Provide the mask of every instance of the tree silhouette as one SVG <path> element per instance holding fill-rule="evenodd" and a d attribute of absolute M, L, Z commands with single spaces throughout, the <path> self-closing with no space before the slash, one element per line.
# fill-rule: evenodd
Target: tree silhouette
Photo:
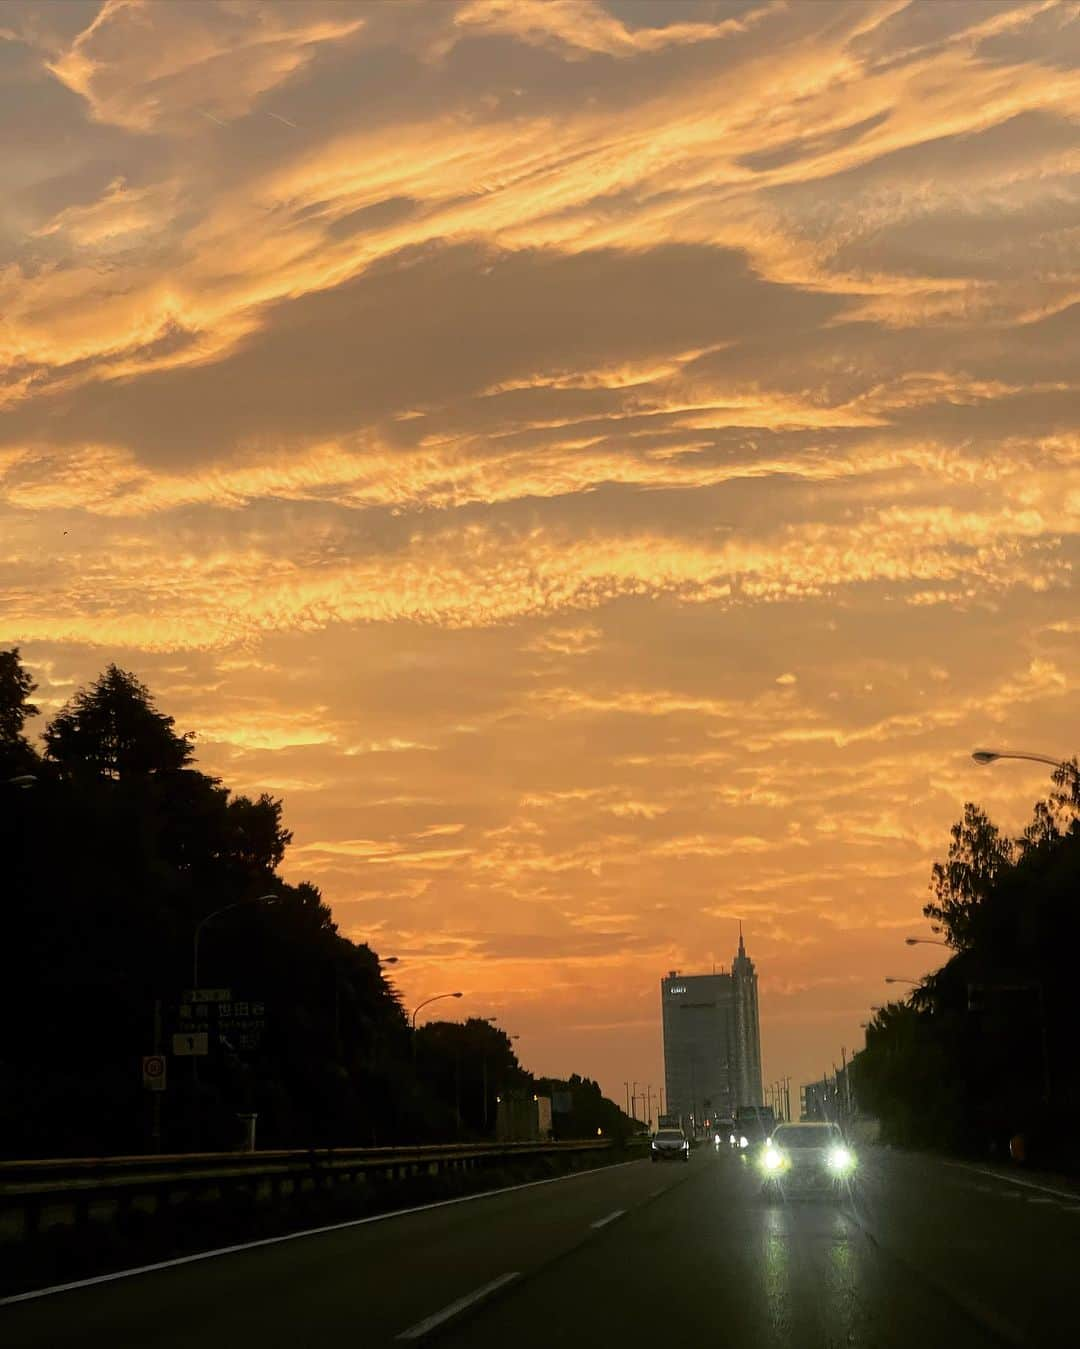
<path fill-rule="evenodd" d="M 951 839 L 947 862 L 933 865 L 931 885 L 935 898 L 924 907 L 924 914 L 942 928 L 950 945 L 961 947 L 968 943 L 973 912 L 989 893 L 996 880 L 1013 861 L 1015 850 L 1012 841 L 1004 837 L 981 809 L 971 802 L 965 804 L 963 819 L 952 826 Z"/>
<path fill-rule="evenodd" d="M 37 686 L 21 663 L 19 648 L 0 651 L 0 779 L 33 772 L 39 767 L 38 757 L 24 734 L 24 727 L 27 720 L 38 715 L 38 708 L 28 700 Z"/>
<path fill-rule="evenodd" d="M 113 665 L 71 700 L 45 729 L 46 758 L 39 760 L 23 734 L 34 684 L 12 651 L 0 654 L 0 753 L 28 756 L 38 780 L 32 792 L 12 791 L 0 818 L 0 860 L 8 967 L 0 984 L 0 1019 L 10 1032 L 0 1039 L 0 1152 L 8 1156 L 91 1155 L 143 1151 L 150 1143 L 139 1056 L 152 1052 L 157 1007 L 167 1054 L 191 983 L 193 936 L 201 921 L 200 985 L 231 991 L 229 1022 L 208 1031 L 210 1050 L 195 1076 L 188 1061 L 170 1056 L 162 1116 L 165 1149 L 229 1147 L 238 1140 L 237 1113 L 257 1111 L 260 1146 L 365 1145 L 491 1136 L 498 1091 L 531 1083 L 504 1032 L 482 1020 L 424 1025 L 413 1040 L 397 993 L 384 977 L 375 951 L 340 934 L 317 886 L 286 883 L 279 872 L 292 835 L 283 825 L 281 800 L 240 796 L 194 766 L 193 736 L 179 736 L 139 679 Z M 596 1085 L 576 1078 L 591 1108 Z M 271 894 L 274 904 L 248 902 Z"/>
<path fill-rule="evenodd" d="M 148 689 L 134 675 L 110 664 L 103 675 L 88 689 L 81 690 L 50 723 L 44 734 L 47 756 L 66 776 L 88 775 L 120 780 L 129 775 L 180 769 L 188 763 L 193 755 L 192 735 L 176 736 L 173 718 L 157 712 Z"/>
<path fill-rule="evenodd" d="M 856 1056 L 854 1076 L 861 1106 L 879 1115 L 886 1138 L 896 1142 L 1004 1154 L 1014 1132 L 1026 1135 L 1028 1156 L 1055 1165 L 1072 1165 L 1069 1123 L 1080 1105 L 1076 1067 L 1080 1014 L 1074 994 L 1074 954 L 1080 941 L 1080 807 L 1074 763 L 1057 769 L 1050 799 L 1035 804 L 1032 821 L 1016 841 L 1004 837 L 983 811 L 971 803 L 951 831 L 948 860 L 933 867 L 934 900 L 924 911 L 944 930 L 955 952 L 907 1000 L 878 1014 L 868 1028 L 866 1049 Z"/>

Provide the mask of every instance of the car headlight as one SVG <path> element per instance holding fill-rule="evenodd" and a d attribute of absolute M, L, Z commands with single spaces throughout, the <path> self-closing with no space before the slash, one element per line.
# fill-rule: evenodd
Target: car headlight
<path fill-rule="evenodd" d="M 768 1172 L 775 1172 L 780 1170 L 784 1165 L 784 1158 L 782 1154 L 774 1148 L 770 1146 L 765 1149 L 762 1159 L 762 1166 Z"/>
<path fill-rule="evenodd" d="M 736 1137 L 734 1133 L 729 1135 L 729 1143 L 733 1146 L 736 1142 Z"/>
<path fill-rule="evenodd" d="M 741 1135 L 739 1139 L 739 1148 L 747 1148 L 749 1144 L 747 1139 L 745 1135 Z"/>
<path fill-rule="evenodd" d="M 838 1146 L 831 1149 L 828 1155 L 827 1164 L 832 1172 L 843 1173 L 852 1169 L 854 1165 L 854 1158 L 848 1149 L 842 1146 Z"/>

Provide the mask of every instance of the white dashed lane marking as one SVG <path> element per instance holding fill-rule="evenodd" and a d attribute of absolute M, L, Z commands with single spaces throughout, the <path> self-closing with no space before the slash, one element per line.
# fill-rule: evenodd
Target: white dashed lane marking
<path fill-rule="evenodd" d="M 509 1272 L 455 1301 L 405 1330 L 395 1337 L 399 1341 L 411 1341 L 420 1339 L 432 1330 L 452 1319 L 464 1311 L 482 1301 L 521 1276 L 517 1272 Z"/>

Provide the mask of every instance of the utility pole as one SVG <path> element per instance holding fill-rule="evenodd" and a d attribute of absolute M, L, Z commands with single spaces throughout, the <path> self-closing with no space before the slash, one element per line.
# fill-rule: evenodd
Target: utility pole
<path fill-rule="evenodd" d="M 462 1122 L 461 1111 L 461 1047 L 459 1042 L 455 1059 L 455 1102 L 456 1124 L 456 1137 L 460 1138 Z"/>
<path fill-rule="evenodd" d="M 151 1149 L 154 1154 L 161 1154 L 161 1121 L 162 1107 L 161 1098 L 163 1093 L 159 1091 L 151 1091 Z M 162 1054 L 162 1006 L 161 999 L 156 999 L 154 1005 L 153 1034 L 153 1052 L 157 1055 Z"/>
<path fill-rule="evenodd" d="M 646 1119 L 651 1129 L 652 1121 L 652 1105 L 651 1098 L 652 1088 L 650 1083 L 648 1086 L 647 1110 Z"/>
<path fill-rule="evenodd" d="M 625 1112 L 628 1117 L 630 1116 L 630 1085 L 628 1081 L 624 1081 L 624 1086 L 626 1094 L 626 1108 Z"/>
<path fill-rule="evenodd" d="M 846 1048 L 842 1047 L 841 1051 L 845 1090 L 844 1094 L 845 1102 L 845 1114 L 849 1116 L 851 1113 L 851 1095 L 849 1075 L 847 1069 Z"/>
<path fill-rule="evenodd" d="M 637 1083 L 635 1079 L 633 1082 L 633 1090 L 631 1096 L 631 1111 L 632 1117 L 636 1122 Z"/>

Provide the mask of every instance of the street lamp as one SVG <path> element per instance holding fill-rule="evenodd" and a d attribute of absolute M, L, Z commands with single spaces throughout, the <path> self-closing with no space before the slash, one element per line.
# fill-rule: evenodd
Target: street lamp
<path fill-rule="evenodd" d="M 1057 768 L 1064 766 L 1068 761 L 1036 753 L 981 749 L 973 752 L 971 756 L 978 765 L 987 765 L 1002 759 L 1015 759 L 1032 761 L 1047 764 Z"/>
<path fill-rule="evenodd" d="M 949 946 L 948 942 L 924 938 L 906 937 L 904 940 L 906 945 L 911 946 L 918 944 L 932 944 L 945 947 Z"/>
<path fill-rule="evenodd" d="M 6 785 L 25 790 L 34 786 L 37 782 L 37 777 L 32 774 L 21 774 L 6 780 Z"/>
<path fill-rule="evenodd" d="M 413 1011 L 411 1015 L 411 1039 L 413 1064 L 415 1069 L 417 1055 L 416 1016 L 422 1008 L 436 1001 L 448 998 L 460 999 L 463 995 L 461 991 L 457 991 L 433 996 L 421 1002 Z"/>
<path fill-rule="evenodd" d="M 442 999 L 450 998 L 459 999 L 463 997 L 463 992 L 457 991 L 433 996 L 421 1002 L 413 1011 L 411 1015 L 411 1024 L 414 1035 L 416 1030 L 416 1016 L 421 1009 L 429 1004 Z"/>
<path fill-rule="evenodd" d="M 240 907 L 263 903 L 277 903 L 281 899 L 278 894 L 268 893 L 251 900 L 240 900 L 221 907 L 207 915 L 196 925 L 193 940 L 192 965 L 192 993 L 199 988 L 198 973 L 199 945 L 202 932 L 207 925 L 223 914 Z M 201 1132 L 201 1118 L 198 1093 L 199 1087 L 198 1056 L 192 1054 L 191 1061 L 192 1067 L 191 1074 L 192 1084 L 195 1095 L 195 1105 L 194 1124 L 196 1148 L 198 1148 Z"/>
<path fill-rule="evenodd" d="M 921 981 L 897 977 L 890 977 L 886 976 L 884 981 L 888 984 L 897 984 L 895 983 L 908 984 L 918 988 L 921 984 Z"/>
<path fill-rule="evenodd" d="M 280 896 L 276 894 L 264 894 L 252 900 L 241 900 L 221 907 L 203 918 L 196 926 L 193 941 L 192 982 L 192 989 L 199 988 L 198 975 L 199 942 L 203 928 L 222 914 L 237 908 L 260 903 L 274 903 L 279 902 Z"/>

